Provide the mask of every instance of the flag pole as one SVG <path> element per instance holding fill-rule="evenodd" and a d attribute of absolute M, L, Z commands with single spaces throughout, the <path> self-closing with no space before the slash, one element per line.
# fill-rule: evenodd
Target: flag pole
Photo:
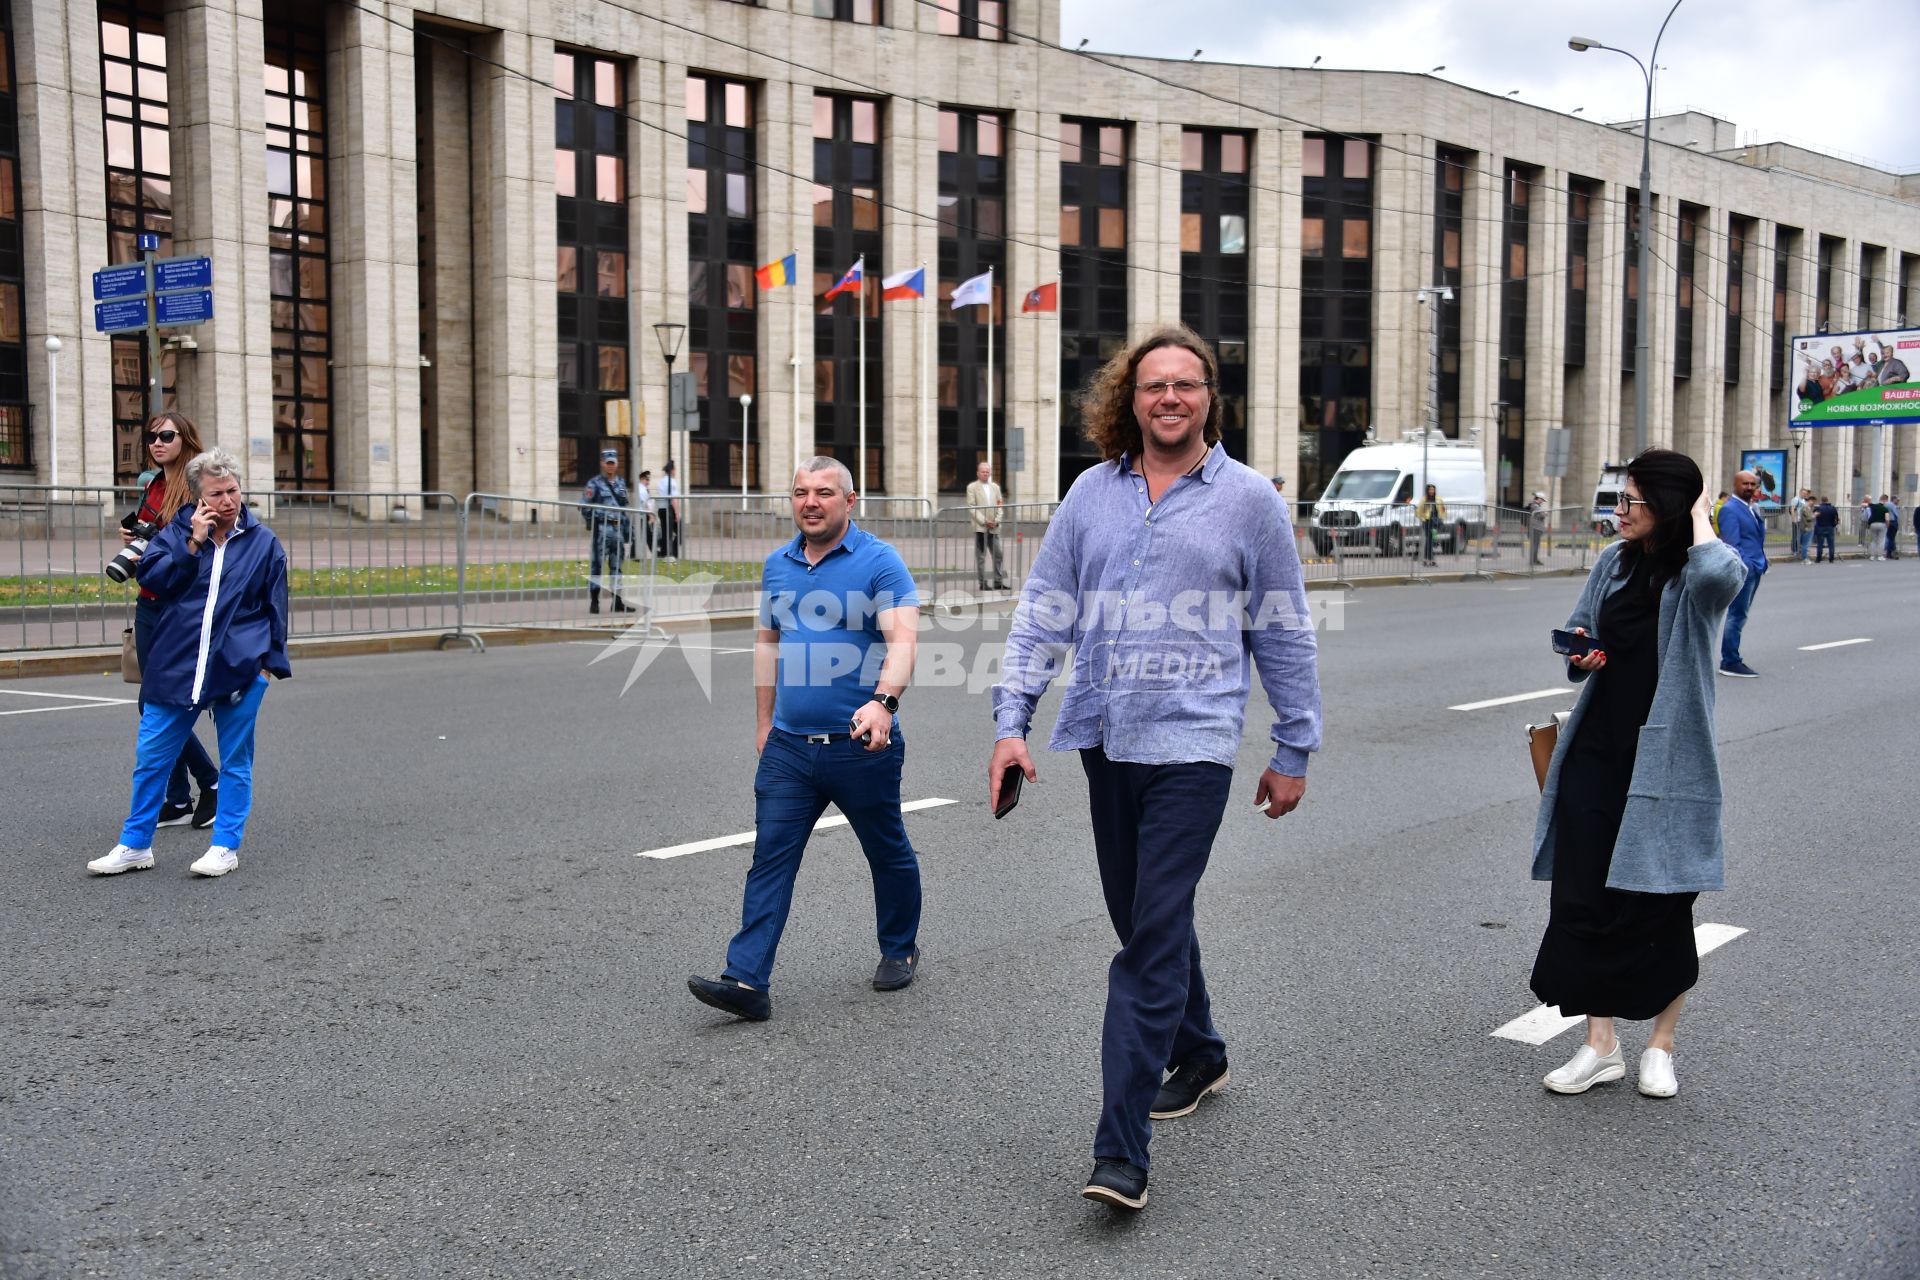
<path fill-rule="evenodd" d="M 923 301 L 923 331 L 919 361 L 920 381 L 920 420 L 919 429 L 923 496 L 930 504 L 934 498 L 934 479 L 931 469 L 932 465 L 929 428 L 929 412 L 931 404 L 932 388 L 929 378 L 929 363 L 933 337 L 933 319 L 937 290 L 926 290 L 925 265 L 924 261 L 920 264 Z"/>
<path fill-rule="evenodd" d="M 858 432 L 856 493 L 864 493 L 866 489 L 867 434 L 866 415 L 866 333 L 864 254 L 856 261 L 856 268 L 859 272 L 856 315 L 858 330 Z"/>
<path fill-rule="evenodd" d="M 790 360 L 792 389 L 792 406 L 791 410 L 793 450 L 792 469 L 796 472 L 803 458 L 801 452 L 801 420 L 800 397 L 801 372 L 800 363 L 800 347 L 802 303 L 797 280 L 790 282 L 795 289 L 795 301 L 792 324 L 792 352 Z M 797 248 L 794 252 L 797 267 Z"/>
<path fill-rule="evenodd" d="M 1063 288 L 1063 278 L 1057 274 L 1055 299 L 1056 337 L 1054 344 L 1056 369 L 1052 439 L 1053 456 L 1057 458 L 1061 445 L 1062 402 L 1064 398 L 1063 334 L 1061 330 L 1062 315 L 1060 295 Z M 1058 492 L 1058 478 L 1056 474 L 1056 495 Z"/>
<path fill-rule="evenodd" d="M 993 269 L 990 265 L 987 273 L 988 311 L 986 405 L 986 440 L 985 459 L 989 467 L 989 479 L 993 479 L 994 407 L 994 340 Z"/>

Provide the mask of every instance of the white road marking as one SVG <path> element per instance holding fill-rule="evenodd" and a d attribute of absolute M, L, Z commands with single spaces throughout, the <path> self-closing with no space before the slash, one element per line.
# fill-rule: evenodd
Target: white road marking
<path fill-rule="evenodd" d="M 1451 706 L 1447 709 L 1458 711 L 1473 711 L 1528 701 L 1536 700 L 1577 692 L 1571 685 Z"/>
<path fill-rule="evenodd" d="M 695 853 L 736 846 L 753 844 L 756 833 L 749 831 L 741 833 L 640 852 L 634 856 L 655 859 L 668 859 Z M 955 804 L 956 800 L 941 798 L 929 798 L 901 804 L 901 813 L 906 813 Z M 850 822 L 844 815 L 835 814 L 821 818 L 812 829 L 816 832 L 846 825 Z"/>
<path fill-rule="evenodd" d="M 138 700 L 129 698 L 107 698 L 93 696 L 7 689 L 0 689 L 0 694 L 63 700 L 61 705 L 38 706 L 8 711 L 0 711 L 0 716 L 6 716 L 89 709 L 111 706 L 131 705 Z"/>
<path fill-rule="evenodd" d="M 1544 1044 L 1570 1028 L 1584 1021 L 1584 1016 L 1562 1016 L 1557 1006 L 1540 1006 L 1492 1031 L 1492 1036 L 1537 1046 Z M 1746 928 L 1716 923 L 1704 923 L 1695 927 L 1694 934 L 1697 955 L 1703 956 L 1747 932 Z"/>
<path fill-rule="evenodd" d="M 1849 646 L 1868 643 L 1872 642 L 1871 638 L 1855 638 L 1800 647 L 1800 651 L 1810 652 Z"/>
<path fill-rule="evenodd" d="M 648 643 L 688 649 L 704 649 L 718 655 L 752 654 L 752 647 L 728 647 L 675 640 L 669 641 L 656 636 L 649 639 L 645 636 L 630 638 L 624 635 L 611 636 L 606 640 L 577 640 L 562 642 L 571 645 L 584 645 L 599 648 L 639 647 Z"/>

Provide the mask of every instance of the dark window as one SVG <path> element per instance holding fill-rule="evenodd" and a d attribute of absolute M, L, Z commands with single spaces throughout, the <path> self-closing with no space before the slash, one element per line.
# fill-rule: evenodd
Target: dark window
<path fill-rule="evenodd" d="M 612 442 L 632 397 L 628 384 L 630 328 L 628 299 L 627 128 L 624 99 L 624 63 L 591 52 L 554 51 L 557 338 L 558 384 L 558 480 L 562 488 L 583 484 L 598 471 L 597 451 Z"/>
<path fill-rule="evenodd" d="M 1692 364 L 1697 245 L 1703 210 L 1697 206 L 1682 203 L 1679 207 L 1676 232 L 1678 239 L 1675 256 L 1675 317 L 1673 358 L 1675 379 L 1691 378 Z"/>
<path fill-rule="evenodd" d="M 1843 246 L 1843 242 L 1836 238 L 1821 236 L 1818 245 L 1818 258 L 1816 275 L 1815 308 L 1816 332 L 1827 333 L 1832 325 L 1831 309 L 1833 276 L 1836 260 Z"/>
<path fill-rule="evenodd" d="M 1726 298 L 1726 328 L 1723 357 L 1724 381 L 1729 385 L 1738 385 L 1740 378 L 1745 323 L 1744 312 L 1745 262 L 1748 246 L 1753 230 L 1752 220 L 1732 215 L 1729 220 Z"/>
<path fill-rule="evenodd" d="M 331 371 L 329 280 L 329 228 L 326 174 L 325 34 L 318 6 L 272 5 L 265 21 L 265 94 L 276 489 L 326 490 L 332 488 Z"/>
<path fill-rule="evenodd" d="M 1006 198 L 1005 119 L 1001 114 L 949 108 L 939 111 L 939 230 L 937 363 L 938 473 L 940 492 L 960 492 L 973 479 L 979 462 L 986 460 L 986 395 L 991 380 L 994 408 L 993 476 L 1005 487 L 1005 343 L 1004 272 L 1006 257 L 1003 214 Z M 989 380 L 987 316 L 978 305 L 953 310 L 946 306 L 956 285 L 990 270 L 994 271 L 991 318 L 996 327 L 993 372 Z"/>
<path fill-rule="evenodd" d="M 1858 289 L 1858 305 L 1853 328 L 1866 329 L 1873 326 L 1872 305 L 1872 286 L 1876 277 L 1880 274 L 1885 255 L 1884 248 L 1864 244 L 1861 249 Z"/>
<path fill-rule="evenodd" d="M 1623 267 L 1622 326 L 1622 370 L 1627 373 L 1635 372 L 1637 363 L 1639 276 L 1639 246 L 1640 212 L 1638 191 L 1629 188 L 1625 193 L 1625 237 Z"/>
<path fill-rule="evenodd" d="M 817 17 L 866 25 L 879 25 L 883 23 L 880 0 L 814 0 L 813 13 Z"/>
<path fill-rule="evenodd" d="M 1437 283 L 1451 286 L 1453 297 L 1438 304 L 1440 343 L 1440 374 L 1439 378 L 1440 428 L 1444 435 L 1456 438 L 1460 435 L 1461 335 L 1463 284 L 1464 189 L 1471 158 L 1467 152 L 1441 146 L 1436 152 L 1434 252 L 1437 264 Z M 1327 474 L 1340 459 L 1331 459 Z"/>
<path fill-rule="evenodd" d="M 879 211 L 881 201 L 879 144 L 881 104 L 868 99 L 816 93 L 813 130 L 815 354 L 816 366 L 814 418 L 815 452 L 844 460 L 855 475 L 858 493 L 885 492 L 885 436 L 876 407 L 884 387 L 880 270 L 884 261 Z M 824 296 L 862 256 L 865 260 L 863 290 L 826 300 Z M 866 407 L 865 471 L 856 461 L 860 439 L 861 376 L 864 368 Z M 865 300 L 865 363 L 861 363 L 860 301 Z"/>
<path fill-rule="evenodd" d="M 756 372 L 758 297 L 757 288 L 753 85 L 690 73 L 686 86 L 690 369 L 696 375 L 700 399 L 698 425 L 689 442 L 688 488 L 737 488 L 746 461 L 740 448 L 746 425 L 740 394 L 759 395 Z"/>
<path fill-rule="evenodd" d="M 937 0 L 938 13 L 937 28 L 940 34 L 994 41 L 1005 41 L 1008 12 L 1010 0 Z M 968 472 L 969 483 L 973 475 Z"/>
<path fill-rule="evenodd" d="M 10 3 L 0 0 L 0 83 L 0 468 L 27 468 L 33 466 L 31 430 L 27 400 L 25 329 L 23 305 L 24 278 L 17 104 Z"/>
<path fill-rule="evenodd" d="M 173 243 L 167 54 L 163 9 L 157 2 L 100 6 L 102 94 L 107 164 L 108 263 L 139 263 L 138 236 L 144 232 L 160 235 L 159 257 L 171 256 Z M 114 467 L 116 483 L 131 483 L 147 465 L 141 434 L 149 414 L 150 364 L 144 332 L 115 335 L 110 340 L 113 393 Z M 164 403 L 173 408 L 174 357 L 170 351 L 162 356 Z"/>
<path fill-rule="evenodd" d="M 1181 319 L 1215 347 L 1220 367 L 1219 384 L 1215 391 L 1221 403 L 1221 439 L 1229 454 L 1243 462 L 1247 457 L 1247 415 L 1250 323 L 1248 229 L 1251 210 L 1249 179 L 1252 137 L 1244 132 L 1210 129 L 1188 129 L 1182 135 L 1181 212 Z M 1327 243 L 1340 244 L 1337 236 Z"/>
<path fill-rule="evenodd" d="M 1112 121 L 1063 119 L 1061 123 L 1060 162 L 1061 199 L 1060 376 L 1056 394 L 1062 395 L 1059 487 L 1063 493 L 1081 471 L 1099 460 L 1098 452 L 1083 438 L 1081 414 L 1075 398 L 1105 361 L 1125 348 L 1128 331 L 1129 282 L 1127 240 L 1128 126 Z"/>
<path fill-rule="evenodd" d="M 1800 232 L 1792 228 L 1777 225 L 1775 245 L 1770 370 L 1770 389 L 1775 392 L 1783 390 L 1786 384 L 1789 272 L 1793 246 L 1797 245 Z"/>
<path fill-rule="evenodd" d="M 1567 272 L 1567 291 L 1564 346 L 1564 364 L 1568 367 L 1585 367 L 1589 271 L 1592 215 L 1598 195 L 1598 183 L 1574 176 L 1569 181 Z"/>
<path fill-rule="evenodd" d="M 1525 452 L 1527 417 L 1526 349 L 1529 312 L 1529 266 L 1531 194 L 1538 171 L 1510 162 L 1505 169 L 1505 199 L 1503 209 L 1504 274 L 1501 289 L 1499 400 L 1503 403 L 1498 415 L 1499 443 L 1498 468 L 1501 502 L 1511 507 L 1521 506 L 1527 482 Z"/>
<path fill-rule="evenodd" d="M 1895 319 L 1896 327 L 1905 328 L 1910 324 L 1909 304 L 1910 300 L 1910 283 L 1915 261 L 1914 255 L 1902 254 L 1900 260 L 1900 269 L 1897 286 L 1896 315 Z"/>

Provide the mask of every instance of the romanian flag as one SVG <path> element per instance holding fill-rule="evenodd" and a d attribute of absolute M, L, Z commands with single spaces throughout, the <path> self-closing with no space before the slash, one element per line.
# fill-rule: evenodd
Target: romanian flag
<path fill-rule="evenodd" d="M 1058 311 L 1057 282 L 1043 285 L 1030 290 L 1025 297 L 1022 308 L 1023 313 Z"/>
<path fill-rule="evenodd" d="M 923 297 L 925 292 L 924 267 L 897 273 L 883 278 L 882 285 L 882 300 L 897 300 Z"/>
<path fill-rule="evenodd" d="M 863 260 L 856 262 L 824 296 L 823 300 L 830 300 L 844 292 L 860 292 L 863 281 Z"/>
<path fill-rule="evenodd" d="M 789 254 L 783 258 L 756 269 L 755 274 L 760 289 L 770 289 L 793 284 L 797 277 L 797 254 Z"/>

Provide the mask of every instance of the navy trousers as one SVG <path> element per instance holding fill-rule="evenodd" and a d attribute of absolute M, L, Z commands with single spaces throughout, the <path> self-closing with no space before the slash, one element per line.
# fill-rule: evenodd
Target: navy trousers
<path fill-rule="evenodd" d="M 1123 1158 L 1143 1168 L 1149 1167 L 1150 1111 L 1166 1071 L 1186 1063 L 1215 1063 L 1225 1059 L 1225 1042 L 1213 1026 L 1194 920 L 1194 901 L 1231 788 L 1232 769 L 1213 762 L 1150 765 L 1110 761 L 1099 747 L 1082 750 L 1103 893 L 1121 948 L 1111 964 L 1102 1042 L 1103 1103 L 1094 1143 L 1095 1158 Z"/>
<path fill-rule="evenodd" d="M 768 990 L 776 950 L 790 911 L 795 882 L 808 838 L 829 803 L 837 805 L 860 841 L 872 874 L 878 941 L 882 955 L 901 959 L 915 950 L 922 900 L 919 867 L 902 819 L 900 788 L 905 745 L 897 724 L 889 747 L 873 753 L 857 742 L 809 743 L 805 737 L 775 728 L 770 732 L 755 775 L 756 840 L 743 898 L 741 928 L 729 944 L 724 978 Z"/>

